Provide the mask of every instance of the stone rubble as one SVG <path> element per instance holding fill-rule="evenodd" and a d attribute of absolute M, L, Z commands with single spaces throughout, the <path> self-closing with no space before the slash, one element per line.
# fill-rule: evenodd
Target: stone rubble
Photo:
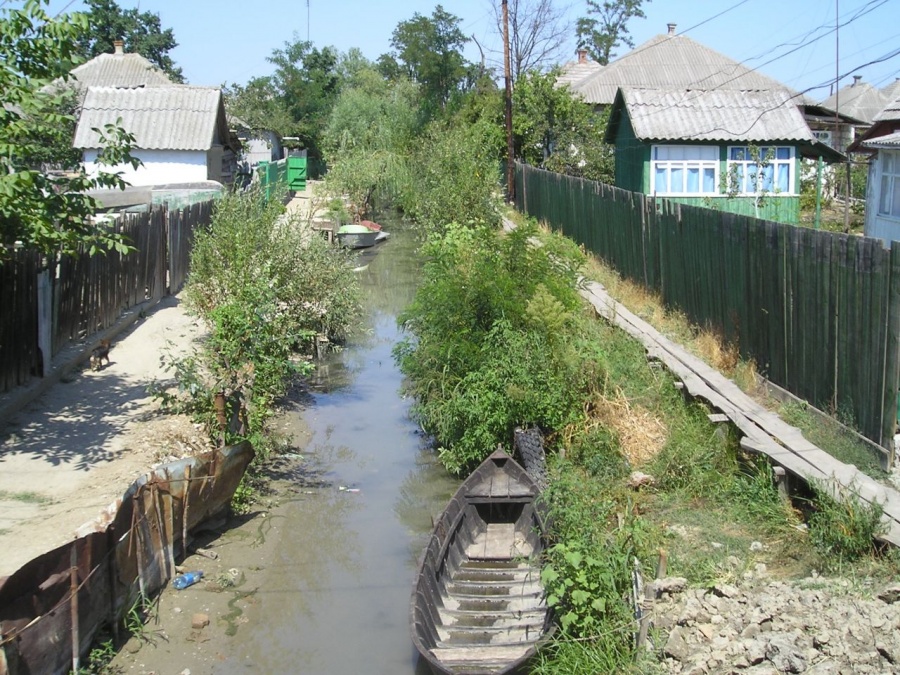
<path fill-rule="evenodd" d="M 660 594 L 651 610 L 656 644 L 647 645 L 656 651 L 667 673 L 695 675 L 718 674 L 775 675 L 786 673 L 807 673 L 813 675 L 855 675 L 900 673 L 900 584 L 876 587 L 868 580 L 854 581 L 813 576 L 795 582 L 770 579 L 764 565 L 758 565 L 755 572 L 749 572 L 735 584 L 717 584 L 710 588 L 685 588 L 682 579 L 655 581 Z"/>

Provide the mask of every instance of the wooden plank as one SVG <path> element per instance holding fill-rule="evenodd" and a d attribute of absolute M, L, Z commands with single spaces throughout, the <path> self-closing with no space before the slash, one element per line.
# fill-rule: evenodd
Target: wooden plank
<path fill-rule="evenodd" d="M 481 663 L 494 664 L 511 663 L 525 656 L 534 644 L 527 643 L 520 645 L 505 645 L 469 647 L 435 647 L 430 652 L 443 664 L 448 667 L 459 666 L 471 666 Z"/>
<path fill-rule="evenodd" d="M 865 501 L 882 505 L 888 530 L 884 539 L 900 546 L 900 493 L 881 485 L 852 466 L 845 465 L 804 438 L 801 432 L 751 399 L 730 380 L 663 336 L 609 296 L 599 284 L 590 281 L 581 293 L 600 314 L 639 340 L 677 376 L 692 395 L 702 398 L 728 416 L 746 437 L 741 442 L 742 447 L 763 453 L 798 477 L 827 485 L 832 482 Z"/>

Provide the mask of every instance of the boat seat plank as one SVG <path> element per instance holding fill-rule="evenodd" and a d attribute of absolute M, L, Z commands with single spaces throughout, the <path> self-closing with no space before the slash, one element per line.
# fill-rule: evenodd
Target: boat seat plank
<path fill-rule="evenodd" d="M 475 647 L 434 647 L 430 652 L 444 665 L 450 667 L 462 665 L 471 665 L 481 663 L 507 663 L 512 662 L 524 656 L 533 645 L 528 643 L 520 645 L 498 645 L 494 646 L 486 645 Z"/>
<path fill-rule="evenodd" d="M 522 537 L 517 535 L 514 523 L 489 523 L 485 531 L 479 533 L 471 544 L 467 547 L 466 554 L 469 558 L 480 559 L 508 560 L 519 557 L 527 557 L 533 554 L 533 546 Z"/>

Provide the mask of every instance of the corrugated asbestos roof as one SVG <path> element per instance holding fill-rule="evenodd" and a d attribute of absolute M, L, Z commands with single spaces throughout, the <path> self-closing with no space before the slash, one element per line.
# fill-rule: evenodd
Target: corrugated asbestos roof
<path fill-rule="evenodd" d="M 890 102 L 900 97 L 900 78 L 897 79 L 885 86 L 880 90 L 884 96 L 886 101 Z"/>
<path fill-rule="evenodd" d="M 71 72 L 80 88 L 85 88 L 94 86 L 131 88 L 145 86 L 156 86 L 173 84 L 166 74 L 141 55 L 134 53 L 104 53 L 75 68 Z"/>
<path fill-rule="evenodd" d="M 831 96 L 822 102 L 822 106 L 832 110 L 836 109 L 841 113 L 857 119 L 867 124 L 871 124 L 875 117 L 884 107 L 889 102 L 884 93 L 880 90 L 867 83 L 861 82 L 855 82 L 852 84 L 841 88 L 836 95 Z"/>
<path fill-rule="evenodd" d="M 582 80 L 572 87 L 574 91 L 581 93 L 587 102 L 597 105 L 608 105 L 613 103 L 617 88 L 624 87 L 666 88 L 671 87 L 706 90 L 783 90 L 795 95 L 786 85 L 759 73 L 751 70 L 731 59 L 683 35 L 661 34 L 651 39 L 608 65 L 597 73 Z M 800 105 L 803 101 L 799 96 L 795 102 Z"/>
<path fill-rule="evenodd" d="M 622 96 L 636 137 L 643 140 L 739 141 L 750 142 L 795 141 L 813 143 L 814 139 L 802 115 L 788 93 L 783 90 L 740 91 L 723 89 L 717 90 L 698 90 L 663 88 L 652 89 L 622 88 Z"/>
<path fill-rule="evenodd" d="M 900 147 L 900 131 L 883 136 L 869 139 L 861 143 L 862 146 L 872 148 L 879 148 L 883 147 L 890 148 L 895 148 Z"/>
<path fill-rule="evenodd" d="M 570 61 L 563 65 L 561 74 L 557 79 L 557 86 L 568 85 L 572 87 L 586 78 L 600 71 L 604 67 L 600 64 L 590 59 L 585 61 Z"/>
<path fill-rule="evenodd" d="M 103 87 L 92 87 L 88 89 L 75 135 L 74 144 L 76 148 L 99 148 L 98 137 L 92 128 L 100 128 L 121 118 L 123 128 L 134 135 L 138 149 L 206 150 L 213 146 L 221 104 L 221 91 L 216 88 L 181 85 L 164 86 L 133 89 Z"/>
<path fill-rule="evenodd" d="M 876 114 L 873 120 L 875 122 L 880 122 L 900 120 L 900 92 L 898 92 L 898 96 L 888 102 L 878 114 Z"/>

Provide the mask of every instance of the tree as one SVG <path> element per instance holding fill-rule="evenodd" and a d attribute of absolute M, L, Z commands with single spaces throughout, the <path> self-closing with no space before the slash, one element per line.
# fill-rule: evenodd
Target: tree
<path fill-rule="evenodd" d="M 321 156 L 321 134 L 340 89 L 340 79 L 338 71 L 338 52 L 334 47 L 315 48 L 312 42 L 299 39 L 295 33 L 293 42 L 285 42 L 283 48 L 274 50 L 268 59 L 276 68 L 269 81 L 280 104 L 291 120 L 291 128 L 279 131 L 284 135 L 298 136 L 312 156 Z"/>
<path fill-rule="evenodd" d="M 571 24 L 567 21 L 565 8 L 555 5 L 552 0 L 508 0 L 508 13 L 512 78 L 515 83 L 521 74 L 531 70 L 542 70 L 560 60 L 560 53 L 571 28 Z M 498 33 L 503 34 L 501 4 L 500 0 L 493 0 Z"/>
<path fill-rule="evenodd" d="M 400 22 L 393 33 L 391 43 L 396 52 L 393 60 L 405 69 L 405 74 L 412 80 L 421 84 L 426 101 L 433 108 L 444 109 L 454 92 L 460 89 L 470 72 L 461 51 L 468 40 L 459 27 L 461 19 L 443 10 L 442 5 L 437 5 L 430 18 L 416 13 L 412 19 Z M 384 74 L 392 70 L 391 57 L 381 57 L 378 65 Z"/>
<path fill-rule="evenodd" d="M 43 144 L 69 129 L 74 118 L 68 111 L 75 89 L 48 86 L 55 78 L 64 78 L 79 61 L 78 39 L 87 28 L 87 17 L 80 13 L 52 19 L 43 8 L 49 0 L 27 0 L 21 9 L 0 11 L 0 87 L 5 103 L 0 108 L 0 262 L 18 247 L 35 248 L 49 255 L 74 252 L 86 244 L 92 251 L 115 249 L 125 251 L 127 247 L 121 237 L 94 224 L 90 218 L 96 209 L 96 202 L 84 193 L 97 188 L 125 188 L 121 175 L 101 171 L 95 176 L 88 176 L 82 166 L 72 173 L 52 174 L 43 171 L 42 164 L 60 159 L 48 155 Z M 117 124 L 110 124 L 98 131 L 102 147 L 99 162 L 106 165 L 139 164 L 129 153 L 134 138 Z M 59 163 L 72 165 L 72 157 L 63 157 Z"/>
<path fill-rule="evenodd" d="M 169 55 L 170 51 L 178 46 L 171 28 L 163 30 L 159 15 L 149 11 L 141 12 L 137 9 L 122 10 L 114 0 L 86 0 L 87 7 L 88 29 L 78 40 L 78 51 L 86 60 L 110 51 L 115 40 L 123 40 L 126 51 L 142 55 L 163 71 L 174 81 L 179 83 L 184 81 L 182 70 L 177 67 Z"/>
<path fill-rule="evenodd" d="M 514 110 L 513 125 L 518 155 L 527 163 L 563 173 L 611 183 L 614 177 L 613 151 L 602 141 L 607 119 L 593 112 L 591 106 L 576 98 L 568 88 L 555 86 L 558 72 L 540 73 L 532 70 L 521 77 L 514 92 Z"/>
<path fill-rule="evenodd" d="M 646 18 L 642 8 L 643 0 L 587 0 L 588 15 L 597 15 L 597 18 L 585 17 L 578 18 L 577 27 L 578 47 L 587 49 L 592 57 L 603 66 L 616 56 L 615 49 L 622 44 L 634 48 L 627 23 L 633 18 Z"/>
<path fill-rule="evenodd" d="M 238 117 L 253 130 L 273 130 L 284 136 L 291 136 L 294 132 L 294 121 L 270 76 L 252 78 L 246 85 L 234 84 L 226 85 L 223 90 L 226 107 L 229 113 Z"/>

